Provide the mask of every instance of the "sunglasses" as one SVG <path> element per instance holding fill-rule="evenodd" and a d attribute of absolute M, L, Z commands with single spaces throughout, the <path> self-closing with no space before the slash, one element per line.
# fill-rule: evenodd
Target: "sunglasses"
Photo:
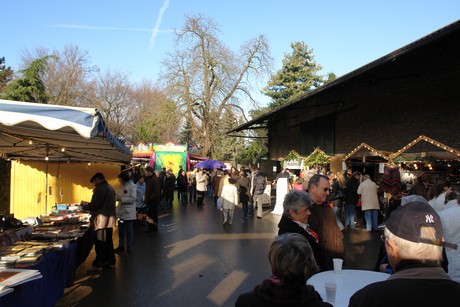
<path fill-rule="evenodd" d="M 329 191 L 330 192 L 333 190 L 330 188 L 323 188 L 323 191 L 325 192 Z"/>

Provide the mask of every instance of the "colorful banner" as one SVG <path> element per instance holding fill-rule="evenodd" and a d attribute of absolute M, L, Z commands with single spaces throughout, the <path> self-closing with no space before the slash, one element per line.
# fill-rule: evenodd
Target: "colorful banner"
<path fill-rule="evenodd" d="M 154 171 L 161 171 L 163 167 L 171 168 L 176 177 L 178 173 L 179 169 L 179 165 L 181 165 L 185 171 L 187 160 L 187 156 L 186 152 L 159 152 L 157 151 L 155 155 L 155 162 Z"/>

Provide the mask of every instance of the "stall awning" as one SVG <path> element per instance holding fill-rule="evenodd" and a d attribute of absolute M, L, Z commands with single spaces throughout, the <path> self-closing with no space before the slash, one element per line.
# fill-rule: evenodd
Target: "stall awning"
<path fill-rule="evenodd" d="M 419 137 L 412 141 L 396 152 L 390 155 L 390 159 L 395 159 L 399 157 L 402 157 L 408 160 L 418 157 L 432 157 L 438 160 L 460 160 L 460 151 L 457 150 L 438 141 L 424 135 L 420 135 Z M 422 149 L 420 148 L 414 149 L 416 145 L 422 143 L 427 143 L 430 147 Z"/>
<path fill-rule="evenodd" d="M 364 157 L 368 156 L 369 157 L 376 157 L 376 161 L 379 160 L 384 159 L 382 160 L 388 161 L 390 160 L 389 155 L 385 153 L 376 149 L 373 147 L 365 143 L 362 143 L 354 149 L 343 158 L 343 161 L 346 161 L 356 155 L 361 150 L 365 150 L 366 152 L 367 153 L 362 156 Z"/>
<path fill-rule="evenodd" d="M 0 100 L 0 151 L 5 159 L 43 160 L 48 156 L 48 161 L 63 161 L 72 162 L 76 161 L 91 162 L 126 163 L 131 161 L 132 155 L 129 148 L 125 146 L 124 141 L 112 135 L 97 109 L 73 107 L 23 102 Z"/>

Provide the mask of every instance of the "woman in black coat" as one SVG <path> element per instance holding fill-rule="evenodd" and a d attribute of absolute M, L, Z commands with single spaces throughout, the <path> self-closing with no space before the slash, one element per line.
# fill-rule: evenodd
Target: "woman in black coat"
<path fill-rule="evenodd" d="M 178 193 L 180 194 L 180 198 L 182 205 L 187 205 L 188 201 L 187 192 L 187 188 L 188 182 L 185 171 L 182 169 L 181 169 L 178 174 L 177 180 L 176 181 L 178 189 Z"/>

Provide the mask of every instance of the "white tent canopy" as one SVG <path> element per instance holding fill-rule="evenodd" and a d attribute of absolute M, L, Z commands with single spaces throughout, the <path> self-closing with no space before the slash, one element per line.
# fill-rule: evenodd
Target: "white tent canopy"
<path fill-rule="evenodd" d="M 13 159 L 36 160 L 44 160 L 47 156 L 49 161 L 127 163 L 131 161 L 132 155 L 129 148 L 125 146 L 124 141 L 113 136 L 108 129 L 97 109 L 73 107 L 23 102 L 0 100 L 0 151 L 4 158 Z"/>

